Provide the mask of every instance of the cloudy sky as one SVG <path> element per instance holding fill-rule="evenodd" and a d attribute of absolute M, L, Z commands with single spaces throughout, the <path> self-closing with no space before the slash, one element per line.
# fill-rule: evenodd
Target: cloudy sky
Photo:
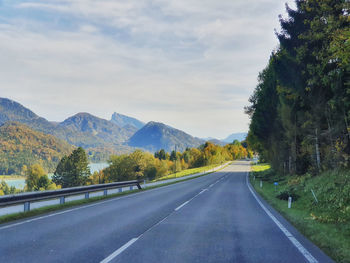
<path fill-rule="evenodd" d="M 266 65 L 271 51 L 279 45 L 273 31 L 279 28 L 278 15 L 285 13 L 285 1 L 292 6 L 293 1 L 279 0 L 29 0 L 0 0 L 0 96 L 15 100 L 51 121 L 60 121 L 79 112 L 88 112 L 99 117 L 109 119 L 114 111 L 134 117 L 146 122 L 152 120 L 162 122 L 185 131 L 195 136 L 223 138 L 232 133 L 248 130 L 249 119 L 244 113 L 243 108 L 257 83 L 257 75 Z"/>

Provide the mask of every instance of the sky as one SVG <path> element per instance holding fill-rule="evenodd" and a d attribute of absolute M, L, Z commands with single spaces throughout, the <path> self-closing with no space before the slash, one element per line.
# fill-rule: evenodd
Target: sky
<path fill-rule="evenodd" d="M 232 133 L 248 131 L 249 119 L 244 113 L 244 106 L 249 105 L 248 99 L 256 87 L 258 74 L 267 64 L 271 52 L 279 46 L 274 30 L 279 30 L 278 14 L 285 15 L 285 2 L 293 7 L 293 1 L 264 0 L 81 0 L 0 0 L 0 97 L 10 98 L 29 108 L 39 115 L 51 121 L 61 121 L 79 112 L 88 112 L 101 118 L 110 119 L 113 111 L 140 119 L 145 122 L 152 121 L 162 122 L 182 130 L 196 137 L 207 137 L 224 138 Z"/>

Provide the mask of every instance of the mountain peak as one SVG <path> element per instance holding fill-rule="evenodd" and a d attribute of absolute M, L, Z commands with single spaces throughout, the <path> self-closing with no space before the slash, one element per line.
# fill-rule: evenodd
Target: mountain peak
<path fill-rule="evenodd" d="M 30 110 L 19 103 L 9 99 L 5 98 L 0 98 L 0 124 L 10 120 L 13 121 L 30 121 L 30 120 L 39 118 L 35 113 Z"/>
<path fill-rule="evenodd" d="M 146 124 L 142 122 L 135 118 L 131 117 L 115 112 L 112 114 L 111 121 L 113 123 L 114 123 L 120 127 L 130 126 L 134 126 L 137 130 L 142 128 L 142 127 Z"/>
<path fill-rule="evenodd" d="M 197 147 L 201 145 L 204 141 L 194 137 L 180 130 L 171 127 L 163 123 L 151 121 L 133 135 L 129 140 L 129 145 L 134 147 L 138 147 L 146 149 L 150 151 L 156 151 L 164 148 L 168 152 L 173 150 L 177 144 L 179 151 L 183 151 L 188 147 Z"/>

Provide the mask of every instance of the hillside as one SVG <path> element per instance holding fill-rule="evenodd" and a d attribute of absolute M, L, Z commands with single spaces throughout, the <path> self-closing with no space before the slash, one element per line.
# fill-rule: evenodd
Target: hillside
<path fill-rule="evenodd" d="M 8 121 L 13 121 L 22 123 L 37 131 L 52 135 L 73 145 L 82 147 L 86 149 L 93 148 L 95 153 L 99 154 L 98 149 L 106 149 L 107 152 L 113 152 L 118 153 L 132 150 L 130 148 L 121 144 L 125 141 L 135 132 L 135 128 L 131 127 L 122 128 L 110 122 L 86 113 L 79 113 L 67 119 L 61 123 L 51 122 L 37 115 L 29 109 L 14 101 L 4 98 L 0 98 L 0 125 L 1 125 Z"/>
<path fill-rule="evenodd" d="M 127 126 L 130 130 L 132 126 L 133 128 L 134 126 L 135 131 L 134 129 L 135 132 L 140 129 L 146 124 L 134 118 L 124 115 L 114 112 L 111 118 L 111 122 L 119 126 L 120 127 L 126 128 Z"/>
<path fill-rule="evenodd" d="M 110 154 L 118 154 L 131 152 L 136 148 L 141 148 L 151 151 L 155 151 L 163 148 L 168 151 L 173 150 L 176 144 L 179 150 L 184 150 L 188 147 L 196 147 L 205 142 L 181 131 L 165 125 L 161 123 L 151 122 L 146 125 L 137 119 L 116 113 L 112 115 L 111 121 L 99 118 L 88 113 L 79 113 L 66 119 L 62 122 L 51 122 L 37 115 L 29 109 L 14 101 L 0 97 L 0 126 L 8 121 L 15 121 L 26 125 L 32 129 L 43 133 L 52 135 L 72 145 L 82 147 L 88 151 L 90 160 L 95 161 L 106 161 Z"/>
<path fill-rule="evenodd" d="M 33 130 L 27 126 L 16 122 L 8 122 L 0 126 L 0 174 L 20 174 L 23 164 L 28 166 L 39 162 L 48 172 L 53 172 L 60 159 L 65 155 L 70 153 L 73 149 L 73 147 L 67 143 L 52 136 Z"/>
<path fill-rule="evenodd" d="M 247 135 L 247 133 L 234 133 L 230 135 L 221 141 L 229 143 L 231 143 L 235 140 L 242 141 L 246 139 Z"/>
<path fill-rule="evenodd" d="M 102 139 L 104 143 L 111 144 L 119 144 L 127 140 L 133 133 L 126 129 L 121 128 L 117 125 L 109 121 L 99 118 L 88 113 L 78 113 L 59 124 L 59 126 L 64 128 L 69 129 L 75 133 L 82 133 L 87 136 L 93 136 L 97 139 Z"/>
<path fill-rule="evenodd" d="M 138 131 L 129 139 L 128 144 L 129 146 L 138 147 L 146 149 L 150 151 L 156 151 L 162 149 L 169 152 L 175 149 L 175 143 L 179 151 L 184 151 L 188 147 L 197 147 L 201 145 L 204 141 L 194 137 L 182 131 L 168 126 L 162 123 L 154 122 L 149 122 L 142 128 Z"/>

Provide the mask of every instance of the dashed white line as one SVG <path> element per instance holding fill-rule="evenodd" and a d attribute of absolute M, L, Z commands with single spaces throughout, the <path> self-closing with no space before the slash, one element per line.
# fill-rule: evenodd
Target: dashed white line
<path fill-rule="evenodd" d="M 189 200 L 185 202 L 181 205 L 176 208 L 175 207 L 175 211 L 177 211 L 190 202 L 190 200 Z"/>
<path fill-rule="evenodd" d="M 114 252 L 106 258 L 99 263 L 107 263 L 111 261 L 125 250 L 135 242 L 139 239 L 138 238 L 134 238 L 132 239 L 121 247 Z"/>
<path fill-rule="evenodd" d="M 103 201 L 87 205 L 85 205 L 75 208 L 62 211 L 38 217 L 16 223 L 11 224 L 3 226 L 0 227 L 0 230 L 2 230 L 10 228 L 24 224 L 43 219 L 58 215 L 59 215 L 75 211 L 87 208 L 96 206 L 107 203 L 112 202 L 123 199 L 136 197 L 135 196 L 147 193 L 159 190 L 160 189 L 153 189 L 142 192 L 136 193 L 135 193 L 131 195 L 124 196 L 112 198 L 108 200 Z M 164 189 L 169 187 L 173 187 L 175 185 L 168 185 L 166 186 L 162 186 L 161 189 Z M 186 183 L 186 181 L 184 182 L 180 182 L 176 184 L 177 186 Z"/>
<path fill-rule="evenodd" d="M 247 172 L 246 181 L 248 188 L 258 203 L 265 212 L 273 221 L 280 229 L 285 235 L 300 252 L 306 259 L 308 262 L 313 263 L 318 263 L 318 260 L 314 258 L 310 252 L 304 247 L 302 245 L 278 220 L 262 203 L 251 188 L 248 182 L 248 178 L 249 172 Z"/>

